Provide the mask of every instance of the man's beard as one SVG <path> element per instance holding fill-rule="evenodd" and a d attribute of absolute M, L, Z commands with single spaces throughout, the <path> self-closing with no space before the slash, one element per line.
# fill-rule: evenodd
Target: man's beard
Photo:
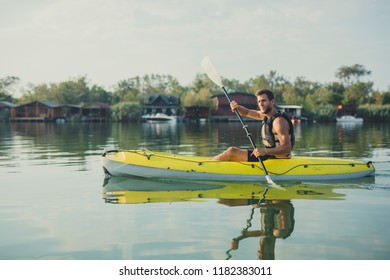
<path fill-rule="evenodd" d="M 263 112 L 263 114 L 267 114 L 273 109 L 271 108 L 273 107 L 269 106 L 266 108 L 265 109 Z"/>

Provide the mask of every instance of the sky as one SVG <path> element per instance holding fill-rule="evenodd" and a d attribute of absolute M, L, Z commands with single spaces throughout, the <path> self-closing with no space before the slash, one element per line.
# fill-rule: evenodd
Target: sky
<path fill-rule="evenodd" d="M 289 0 L 208 0 L 70 0 L 0 0 L 0 78 L 11 76 L 19 77 L 21 85 L 62 82 L 85 75 L 90 82 L 110 90 L 121 80 L 149 74 L 172 75 L 184 86 L 189 85 L 202 70 L 200 63 L 203 57 L 209 55 L 221 76 L 228 79 L 235 79 L 242 82 L 273 71 L 293 82 L 299 76 L 310 81 L 324 83 L 337 81 L 335 74 L 340 67 L 360 64 L 373 73 L 365 79 L 374 82 L 374 89 L 384 91 L 390 89 L 390 0 L 305 0 L 299 1 Z"/>

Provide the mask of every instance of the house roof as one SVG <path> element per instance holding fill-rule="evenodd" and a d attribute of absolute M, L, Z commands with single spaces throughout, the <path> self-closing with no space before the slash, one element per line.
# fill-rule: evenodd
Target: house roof
<path fill-rule="evenodd" d="M 107 104 L 102 102 L 95 102 L 88 104 L 84 106 L 82 106 L 82 108 L 87 109 L 98 109 L 96 108 L 100 109 L 101 108 L 108 109 L 111 107 Z"/>
<path fill-rule="evenodd" d="M 77 108 L 81 108 L 81 106 L 80 105 L 70 104 L 66 104 L 64 105 L 59 106 L 62 107 L 68 107 Z"/>
<path fill-rule="evenodd" d="M 278 105 L 275 107 L 286 109 L 301 109 L 304 107 L 297 105 Z"/>
<path fill-rule="evenodd" d="M 16 106 L 16 105 L 10 102 L 6 101 L 0 101 L 0 106 L 3 107 L 11 107 L 11 108 Z"/>
<path fill-rule="evenodd" d="M 159 94 L 161 95 L 154 96 L 150 96 L 148 99 L 146 104 L 144 105 L 152 105 L 158 101 L 160 99 L 162 100 L 164 104 L 171 106 L 179 105 L 180 104 L 180 100 L 178 97 L 171 95 L 167 95 Z"/>
<path fill-rule="evenodd" d="M 59 107 L 59 105 L 53 102 L 46 100 L 37 100 L 39 101 L 35 101 L 29 102 L 15 107 L 20 107 L 29 105 L 35 103 L 39 103 L 44 105 L 45 106 L 52 108 Z"/>

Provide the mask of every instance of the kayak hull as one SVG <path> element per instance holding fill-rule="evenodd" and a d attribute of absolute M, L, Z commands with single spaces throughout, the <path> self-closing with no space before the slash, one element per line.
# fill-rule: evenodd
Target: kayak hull
<path fill-rule="evenodd" d="M 244 181 L 248 182 L 261 181 L 266 181 L 264 172 L 261 165 L 257 162 L 211 161 L 206 157 L 177 155 L 159 152 L 153 152 L 142 150 L 116 150 L 104 152 L 102 156 L 102 164 L 105 172 L 113 176 L 151 178 L 177 180 L 206 181 Z M 375 169 L 371 162 L 365 162 L 347 159 L 293 156 L 291 159 L 270 159 L 263 162 L 269 174 L 274 181 L 307 181 L 353 179 L 374 175 Z"/>

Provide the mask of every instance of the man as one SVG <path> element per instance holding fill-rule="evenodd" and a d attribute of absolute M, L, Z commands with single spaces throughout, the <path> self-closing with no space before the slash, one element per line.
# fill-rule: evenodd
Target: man
<path fill-rule="evenodd" d="M 263 89 L 256 92 L 256 94 L 259 110 L 252 110 L 238 104 L 233 100 L 230 105 L 233 112 L 236 108 L 242 116 L 244 116 L 258 120 L 262 120 L 261 133 L 262 142 L 266 148 L 257 148 L 253 151 L 234 147 L 230 147 L 222 153 L 211 158 L 211 160 L 230 161 L 247 161 L 251 162 L 258 161 L 258 156 L 263 160 L 271 158 L 290 158 L 295 139 L 293 126 L 289 117 L 284 113 L 276 110 L 275 103 L 275 98 L 273 92 L 267 89 Z"/>

